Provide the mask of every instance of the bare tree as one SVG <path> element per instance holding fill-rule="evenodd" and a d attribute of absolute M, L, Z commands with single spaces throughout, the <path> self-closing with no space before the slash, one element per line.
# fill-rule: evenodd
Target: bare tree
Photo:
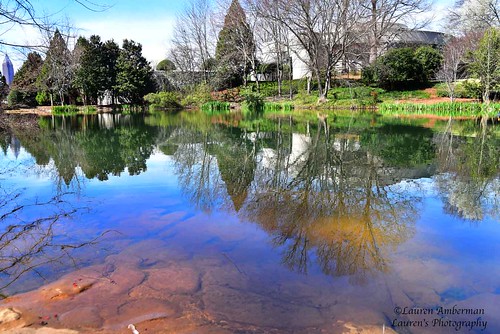
<path fill-rule="evenodd" d="M 430 3 L 426 0 L 365 0 L 363 6 L 368 13 L 369 17 L 366 27 L 368 32 L 369 52 L 369 63 L 373 63 L 380 54 L 384 40 L 391 40 L 395 36 L 400 33 L 401 25 L 409 25 L 409 29 L 415 29 L 426 25 L 429 22 L 420 22 L 416 23 L 412 21 L 416 15 L 421 14 L 429 9 Z"/>
<path fill-rule="evenodd" d="M 203 78 L 205 82 L 209 82 L 210 60 L 213 56 L 214 42 L 213 29 L 211 28 L 212 16 L 212 9 L 208 0 L 190 0 L 183 11 L 178 18 L 174 30 L 173 47 L 170 51 L 170 55 L 178 70 L 191 75 L 195 71 L 203 71 Z"/>
<path fill-rule="evenodd" d="M 443 52 L 443 61 L 441 69 L 437 72 L 437 78 L 445 82 L 451 102 L 454 102 L 457 83 L 457 80 L 463 78 L 466 74 L 465 68 L 467 61 L 467 56 L 468 52 L 474 50 L 473 43 L 479 39 L 475 38 L 472 33 L 467 36 L 457 37 L 452 37 L 445 46 Z"/>
<path fill-rule="evenodd" d="M 254 35 L 262 46 L 260 51 L 265 58 L 269 54 L 273 55 L 276 66 L 276 79 L 278 86 L 278 96 L 282 96 L 282 84 L 284 77 L 284 67 L 288 65 L 289 69 L 288 74 L 289 74 L 290 88 L 289 94 L 291 99 L 293 92 L 291 82 L 293 78 L 291 52 L 290 41 L 290 31 L 280 20 L 274 19 L 282 15 L 276 2 L 263 2 L 259 0 L 247 0 L 248 7 L 260 18 L 260 23 L 258 26 L 260 32 Z"/>
<path fill-rule="evenodd" d="M 326 99 L 330 85 L 330 81 L 337 65 L 344 55 L 347 48 L 360 38 L 355 32 L 357 23 L 362 19 L 363 10 L 358 0 L 296 0 L 292 1 L 278 0 L 275 5 L 279 8 L 277 12 L 272 11 L 267 14 L 270 19 L 278 20 L 288 28 L 301 48 L 306 54 L 300 58 L 307 63 L 317 82 L 320 99 Z M 269 0 L 261 0 L 261 7 L 266 8 L 270 7 Z"/>

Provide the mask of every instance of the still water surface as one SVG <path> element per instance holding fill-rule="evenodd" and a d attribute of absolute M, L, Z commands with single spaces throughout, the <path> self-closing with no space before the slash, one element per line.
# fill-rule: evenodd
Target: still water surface
<path fill-rule="evenodd" d="M 176 294 L 189 296 L 206 317 L 232 331 L 258 329 L 264 332 L 336 332 L 354 325 L 388 326 L 401 333 L 500 332 L 500 140 L 497 124 L 483 129 L 473 122 L 450 122 L 386 119 L 369 116 L 329 117 L 325 123 L 314 115 L 253 117 L 235 114 L 207 116 L 201 113 L 161 114 L 146 115 L 98 115 L 42 119 L 40 132 L 2 134 L 1 175 L 2 213 L 24 205 L 22 209 L 2 218 L 0 285 L 5 296 L 34 289 L 78 268 L 106 263 L 118 255 L 141 257 L 135 269 L 147 272 L 150 281 L 165 268 L 179 267 L 183 281 L 193 276 L 193 287 L 176 289 L 160 284 L 163 276 L 156 277 L 157 295 L 170 291 L 164 300 Z M 472 314 L 443 314 L 438 311 L 454 308 Z M 421 309 L 430 310 L 431 315 L 411 314 Z M 187 312 L 180 302 L 178 315 Z M 453 321 L 465 321 L 459 329 Z M 112 268 L 121 266 L 117 257 Z"/>

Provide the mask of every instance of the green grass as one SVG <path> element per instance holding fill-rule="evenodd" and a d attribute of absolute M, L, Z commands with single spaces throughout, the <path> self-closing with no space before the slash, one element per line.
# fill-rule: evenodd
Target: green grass
<path fill-rule="evenodd" d="M 429 105 L 414 103 L 383 103 L 378 106 L 378 113 L 385 115 L 425 115 L 427 114 L 441 116 L 450 116 L 454 117 L 465 116 L 480 116 L 485 115 L 491 117 L 497 114 L 500 109 L 500 103 L 490 103 L 490 110 L 486 110 L 486 105 L 481 103 L 445 102 Z"/>
<path fill-rule="evenodd" d="M 209 115 L 217 114 L 222 113 L 226 113 L 230 111 L 230 103 L 228 102 L 212 101 L 204 103 L 201 107 L 201 110 L 205 113 Z"/>
<path fill-rule="evenodd" d="M 52 109 L 52 114 L 57 115 L 67 115 L 86 114 L 92 114 L 97 112 L 97 108 L 94 106 L 87 106 L 79 107 L 75 105 L 67 105 L 63 106 L 53 106 Z"/>

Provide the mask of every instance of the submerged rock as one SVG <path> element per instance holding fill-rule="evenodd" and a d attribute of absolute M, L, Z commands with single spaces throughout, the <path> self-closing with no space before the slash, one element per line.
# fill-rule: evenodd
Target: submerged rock
<path fill-rule="evenodd" d="M 20 319 L 22 313 L 12 308 L 2 308 L 4 309 L 0 309 L 0 324 L 2 324 L 14 321 Z"/>

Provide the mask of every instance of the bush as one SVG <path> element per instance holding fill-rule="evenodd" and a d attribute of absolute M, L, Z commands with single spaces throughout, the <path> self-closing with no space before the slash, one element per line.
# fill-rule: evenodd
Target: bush
<path fill-rule="evenodd" d="M 386 54 L 378 58 L 375 63 L 362 70 L 362 81 L 366 84 L 376 84 L 389 89 L 413 88 L 427 82 L 434 77 L 435 73 L 439 68 L 442 60 L 440 52 L 430 47 L 422 47 L 415 49 L 406 47 L 389 50 Z"/>
<path fill-rule="evenodd" d="M 196 86 L 192 93 L 188 94 L 183 100 L 182 98 L 181 104 L 184 106 L 201 106 L 206 103 L 212 100 L 211 93 L 210 95 L 211 90 L 209 85 L 203 83 Z"/>
<path fill-rule="evenodd" d="M 482 95 L 483 89 L 482 85 L 479 80 L 473 80 L 469 79 L 462 82 L 464 92 L 465 92 L 466 97 L 471 98 L 478 99 L 482 99 Z"/>
<path fill-rule="evenodd" d="M 212 100 L 224 102 L 241 102 L 242 100 L 242 95 L 241 97 L 239 88 L 231 88 L 233 89 L 228 89 L 216 92 L 212 92 L 211 95 Z"/>
<path fill-rule="evenodd" d="M 20 97 L 20 95 L 19 91 L 15 89 L 11 89 L 11 90 L 7 98 L 7 102 L 9 107 L 14 107 L 18 105 Z"/>
<path fill-rule="evenodd" d="M 243 108 L 247 108 L 247 109 L 255 111 L 256 110 L 262 110 L 264 106 L 264 100 L 261 94 L 257 93 L 246 93 L 244 97 Z"/>
<path fill-rule="evenodd" d="M 421 65 L 422 71 L 419 80 L 423 82 L 428 82 L 435 78 L 435 74 L 439 69 L 443 60 L 442 54 L 437 50 L 429 46 L 423 46 L 416 49 L 414 53 L 414 57 L 417 62 Z"/>
<path fill-rule="evenodd" d="M 161 92 L 157 93 L 151 93 L 144 96 L 144 100 L 150 104 L 152 108 L 178 109 L 183 107 L 179 104 L 180 98 L 177 93 L 171 92 Z"/>
<path fill-rule="evenodd" d="M 45 92 L 38 92 L 35 98 L 38 105 L 44 105 L 48 104 L 49 100 L 49 97 L 47 93 Z"/>

